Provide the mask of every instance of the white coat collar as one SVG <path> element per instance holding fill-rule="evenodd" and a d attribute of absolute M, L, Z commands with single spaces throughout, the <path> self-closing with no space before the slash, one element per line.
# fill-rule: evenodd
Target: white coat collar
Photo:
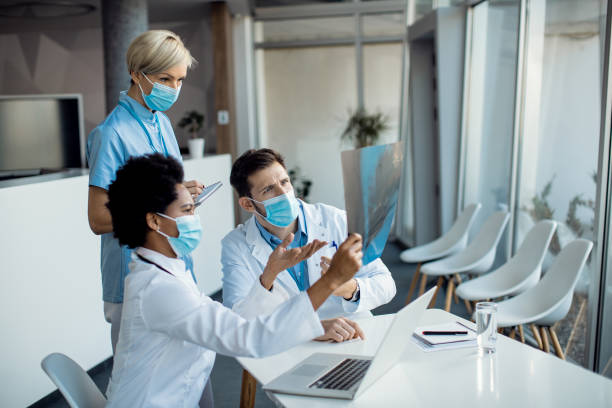
<path fill-rule="evenodd" d="M 181 277 L 186 274 L 186 267 L 184 261 L 178 258 L 170 258 L 158 252 L 142 247 L 138 247 L 135 252 L 147 260 L 156 264 L 165 269 L 177 277 Z"/>

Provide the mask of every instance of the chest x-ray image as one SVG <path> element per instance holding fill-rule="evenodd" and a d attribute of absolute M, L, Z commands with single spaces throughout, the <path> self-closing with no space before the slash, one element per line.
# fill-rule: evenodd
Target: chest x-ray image
<path fill-rule="evenodd" d="M 341 152 L 345 200 L 349 233 L 359 233 L 363 238 L 363 264 L 365 265 L 381 256 L 387 240 L 395 214 L 398 200 L 403 159 L 403 142 L 376 146 Z"/>

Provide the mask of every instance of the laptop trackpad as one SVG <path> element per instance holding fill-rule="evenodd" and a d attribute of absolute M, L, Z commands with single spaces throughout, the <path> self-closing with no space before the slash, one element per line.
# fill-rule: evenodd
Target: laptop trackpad
<path fill-rule="evenodd" d="M 303 364 L 295 369 L 295 370 L 291 372 L 292 375 L 307 376 L 311 377 L 316 375 L 320 373 L 328 367 L 324 365 L 308 364 Z"/>

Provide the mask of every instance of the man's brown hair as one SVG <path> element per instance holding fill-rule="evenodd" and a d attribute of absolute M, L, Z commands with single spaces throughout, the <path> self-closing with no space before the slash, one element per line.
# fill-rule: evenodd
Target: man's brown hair
<path fill-rule="evenodd" d="M 233 164 L 230 177 L 230 182 L 236 191 L 239 197 L 251 197 L 250 191 L 252 187 L 248 181 L 248 177 L 260 170 L 268 167 L 276 162 L 286 169 L 283 156 L 274 150 L 266 148 L 261 149 L 251 149 L 242 154 Z"/>

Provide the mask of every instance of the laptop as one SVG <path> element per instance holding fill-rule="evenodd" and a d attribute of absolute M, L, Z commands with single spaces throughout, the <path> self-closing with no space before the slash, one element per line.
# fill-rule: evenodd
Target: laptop
<path fill-rule="evenodd" d="M 386 373 L 398 362 L 423 313 L 426 309 L 436 291 L 434 287 L 426 293 L 397 312 L 378 349 L 373 357 L 358 356 L 341 354 L 319 353 L 313 354 L 289 370 L 262 387 L 265 390 L 279 393 L 299 395 L 346 399 L 353 399 L 357 397 Z"/>

